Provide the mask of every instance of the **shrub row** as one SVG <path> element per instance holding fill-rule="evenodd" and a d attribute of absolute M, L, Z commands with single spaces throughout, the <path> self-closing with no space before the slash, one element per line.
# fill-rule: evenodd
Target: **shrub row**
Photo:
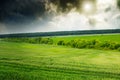
<path fill-rule="evenodd" d="M 116 50 L 120 51 L 120 43 L 116 43 L 111 41 L 106 41 L 92 40 L 87 40 L 77 39 L 75 40 L 67 41 L 61 40 L 57 42 L 57 45 L 69 46 L 70 47 L 82 49 L 82 48 L 86 48 L 99 49 Z M 22 42 L 36 44 L 55 44 L 51 38 L 44 38 L 38 37 L 40 38 L 8 38 L 2 39 L 5 41 L 18 42 Z"/>
<path fill-rule="evenodd" d="M 49 38 L 4 38 L 6 39 L 2 39 L 5 41 L 14 42 L 18 42 L 21 43 L 19 42 L 23 43 L 22 42 L 36 44 L 53 44 L 53 40 Z"/>
<path fill-rule="evenodd" d="M 68 42 L 67 42 L 63 40 L 58 41 L 57 45 L 61 45 L 68 46 L 75 48 L 80 48 L 80 49 L 84 48 L 88 48 L 99 49 L 103 49 L 107 50 L 105 49 L 110 50 L 119 50 L 120 52 L 120 43 L 117 43 L 109 41 L 105 41 L 93 40 L 84 40 L 78 39 L 76 40 L 72 40 Z"/>

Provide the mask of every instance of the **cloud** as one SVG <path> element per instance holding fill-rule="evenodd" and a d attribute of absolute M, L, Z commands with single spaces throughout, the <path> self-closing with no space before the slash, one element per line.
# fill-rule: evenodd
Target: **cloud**
<path fill-rule="evenodd" d="M 26 26 L 31 24 L 33 23 L 39 19 L 40 18 L 46 19 L 47 18 L 46 15 L 46 6 L 45 8 L 46 1 L 44 0 L 0 0 L 0 22 L 5 25 L 5 27 L 9 30 L 7 31 L 11 31 L 15 32 L 13 31 L 17 32 L 16 31 L 20 32 L 20 30 L 22 31 L 27 28 L 31 28 L 30 27 Z M 3 30 L 3 31 L 5 30 L 1 28 L 1 27 L 0 25 L 1 30 Z"/>
<path fill-rule="evenodd" d="M 0 33 L 7 33 L 8 32 L 6 26 L 4 24 L 0 23 Z"/>
<path fill-rule="evenodd" d="M 120 4 L 120 0 L 79 0 L 0 0 L 0 22 L 1 24 L 0 29 L 1 29 L 0 33 L 8 31 L 9 32 L 31 32 L 48 31 L 67 30 L 77 30 L 90 29 L 115 28 L 119 28 L 119 21 L 120 23 L 119 14 L 120 13 L 119 9 L 116 8 L 119 7 L 120 7 L 119 2 Z M 83 5 L 87 4 L 85 3 L 89 3 L 93 5 L 94 6 L 92 10 L 93 13 L 91 14 L 87 14 L 84 12 Z M 118 3 L 113 3 L 116 1 Z M 100 27 L 103 25 L 105 27 Z M 99 5 L 98 3 L 99 1 Z M 110 19 L 111 18 L 113 19 Z"/>
<path fill-rule="evenodd" d="M 62 13 L 66 12 L 66 13 L 72 10 L 73 8 L 77 10 L 75 11 L 81 12 L 82 8 L 82 4 L 84 4 L 84 2 L 92 2 L 94 6 L 96 2 L 96 0 L 50 0 L 48 4 L 49 6 L 48 7 L 50 8 L 51 7 L 51 9 L 54 8 L 50 6 L 51 5 L 55 6 L 56 12 L 58 13 Z"/>
<path fill-rule="evenodd" d="M 33 20 L 37 19 L 38 15 L 39 17 L 43 17 L 46 10 L 45 8 L 45 4 L 44 1 L 38 0 L 1 0 L 0 3 L 0 21 L 4 21 L 8 20 L 6 21 L 10 20 L 11 22 L 11 20 L 17 23 L 25 22 L 31 19 Z"/>

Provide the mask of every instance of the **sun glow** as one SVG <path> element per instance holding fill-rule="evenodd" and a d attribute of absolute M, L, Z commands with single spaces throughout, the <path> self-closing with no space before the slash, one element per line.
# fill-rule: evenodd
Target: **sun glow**
<path fill-rule="evenodd" d="M 92 10 L 92 5 L 88 3 L 86 3 L 86 5 L 85 3 L 83 7 L 86 12 L 88 12 Z"/>
<path fill-rule="evenodd" d="M 85 13 L 92 13 L 94 9 L 94 6 L 92 2 L 84 2 L 82 6 L 82 11 Z"/>

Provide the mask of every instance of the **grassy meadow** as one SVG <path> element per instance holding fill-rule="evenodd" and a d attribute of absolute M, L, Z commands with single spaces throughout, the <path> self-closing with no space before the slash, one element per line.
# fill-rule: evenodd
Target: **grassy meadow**
<path fill-rule="evenodd" d="M 120 52 L 115 50 L 107 50 L 87 49 L 81 49 L 73 48 L 65 46 L 52 45 L 44 44 L 36 44 L 24 43 L 20 43 L 10 42 L 0 41 L 0 80 L 120 80 Z M 90 39 L 108 40 L 113 41 L 120 43 L 120 34 L 115 34 L 113 35 L 104 35 L 84 36 L 78 36 L 70 37 L 72 36 L 66 37 L 52 37 L 53 40 L 57 42 L 57 40 L 63 40 L 61 39 L 67 40 L 71 40 L 75 38 Z"/>
<path fill-rule="evenodd" d="M 97 39 L 95 40 L 105 41 L 109 41 L 116 42 L 120 43 L 120 34 L 100 34 L 96 35 L 89 35 L 75 36 L 65 36 L 53 37 L 49 37 L 54 40 L 55 43 L 59 41 L 60 40 L 71 41 L 69 40 L 79 39 L 92 40 Z"/>

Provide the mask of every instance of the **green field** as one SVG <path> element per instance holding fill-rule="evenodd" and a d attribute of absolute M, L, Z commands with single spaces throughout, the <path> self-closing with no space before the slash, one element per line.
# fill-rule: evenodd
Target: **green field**
<path fill-rule="evenodd" d="M 95 40 L 105 41 L 109 41 L 116 42 L 120 43 L 120 34 L 100 34 L 98 35 L 87 35 L 83 36 L 85 35 L 77 36 L 66 36 L 54 37 L 50 37 L 55 41 L 53 42 L 58 42 L 60 40 L 71 41 L 69 40 L 81 39 L 92 40 L 97 39 Z"/>
<path fill-rule="evenodd" d="M 72 48 L 65 46 L 52 45 L 42 44 L 38 44 L 20 43 L 10 42 L 0 41 L 0 80 L 120 80 L 120 53 L 119 51 L 109 50 L 104 50 L 86 49 L 82 49 Z M 51 38 L 55 41 L 64 39 L 65 40 L 69 40 L 81 38 L 79 39 L 98 39 L 102 41 L 104 40 L 108 40 L 120 43 L 120 35 L 118 34 L 114 34 L 116 35 L 104 35 L 84 36 L 78 36 L 58 37 L 53 37 Z"/>

